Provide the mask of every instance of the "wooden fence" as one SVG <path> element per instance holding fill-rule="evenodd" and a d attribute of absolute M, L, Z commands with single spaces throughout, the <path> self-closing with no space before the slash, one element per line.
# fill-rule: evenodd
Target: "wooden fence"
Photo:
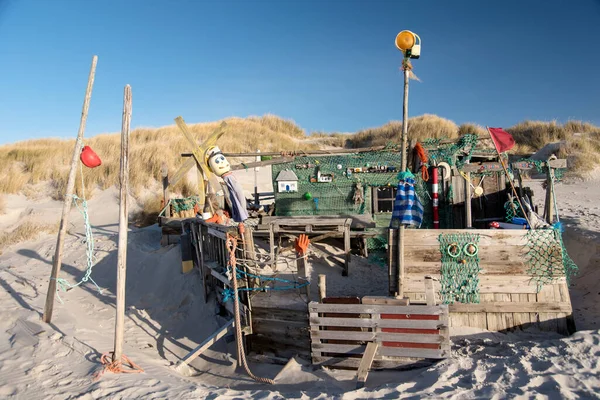
<path fill-rule="evenodd" d="M 385 362 L 391 362 L 409 359 L 440 359 L 448 357 L 450 350 L 448 326 L 448 306 L 409 306 L 366 304 L 327 304 L 312 302 L 308 304 L 310 319 L 311 348 L 313 364 L 357 368 L 368 343 L 374 342 L 379 344 L 374 359 L 375 368 L 384 366 Z"/>

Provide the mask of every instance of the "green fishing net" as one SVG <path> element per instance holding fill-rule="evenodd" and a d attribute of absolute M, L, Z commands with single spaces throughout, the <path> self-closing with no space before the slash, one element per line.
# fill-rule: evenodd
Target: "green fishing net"
<path fill-rule="evenodd" d="M 479 274 L 480 270 L 478 253 L 479 249 L 479 234 L 466 233 L 446 234 L 440 234 L 438 240 L 440 244 L 441 262 L 441 277 L 440 281 L 441 287 L 440 293 L 443 304 L 451 304 L 455 302 L 468 303 L 479 303 Z"/>
<path fill-rule="evenodd" d="M 187 198 L 177 199 L 172 199 L 170 200 L 172 208 L 175 213 L 192 209 L 199 203 L 199 196 L 192 196 Z"/>
<path fill-rule="evenodd" d="M 541 229 L 529 230 L 526 235 L 527 245 L 526 257 L 529 268 L 526 272 L 531 275 L 537 286 L 538 293 L 542 289 L 543 285 L 555 283 L 559 277 L 565 276 L 569 284 L 572 278 L 578 271 L 578 267 L 569 256 L 563 242 L 561 233 L 559 229 L 550 228 L 548 229 Z"/>

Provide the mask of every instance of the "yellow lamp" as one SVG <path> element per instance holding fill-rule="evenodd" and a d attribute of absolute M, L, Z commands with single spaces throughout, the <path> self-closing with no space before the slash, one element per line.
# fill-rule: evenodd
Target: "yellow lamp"
<path fill-rule="evenodd" d="M 396 37 L 395 42 L 396 47 L 405 54 L 406 57 L 415 58 L 419 58 L 420 56 L 421 41 L 418 35 L 408 30 L 404 30 L 399 33 Z"/>
<path fill-rule="evenodd" d="M 399 33 L 396 37 L 395 42 L 396 46 L 399 50 L 404 51 L 411 49 L 415 45 L 416 41 L 415 35 L 411 31 L 405 30 Z"/>

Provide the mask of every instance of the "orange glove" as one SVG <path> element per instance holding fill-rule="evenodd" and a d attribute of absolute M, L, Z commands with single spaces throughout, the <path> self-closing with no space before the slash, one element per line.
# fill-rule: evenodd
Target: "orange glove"
<path fill-rule="evenodd" d="M 303 234 L 302 234 L 296 239 L 295 244 L 295 248 L 297 252 L 300 256 L 304 256 L 307 252 L 310 242 L 307 235 Z"/>

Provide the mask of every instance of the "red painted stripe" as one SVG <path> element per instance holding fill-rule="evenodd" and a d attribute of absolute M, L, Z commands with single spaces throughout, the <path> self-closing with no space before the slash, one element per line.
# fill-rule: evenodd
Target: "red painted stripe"
<path fill-rule="evenodd" d="M 439 315 L 426 315 L 404 314 L 381 314 L 381 319 L 386 319 L 409 320 L 439 320 Z"/>
<path fill-rule="evenodd" d="M 421 343 L 399 342 L 394 342 L 384 341 L 383 340 L 382 345 L 387 347 L 408 348 L 434 349 L 439 349 L 439 344 L 433 343 Z"/>
<path fill-rule="evenodd" d="M 381 328 L 382 333 L 383 332 L 392 333 L 401 333 L 422 334 L 439 334 L 439 330 L 437 329 L 427 329 L 405 328 Z"/>

